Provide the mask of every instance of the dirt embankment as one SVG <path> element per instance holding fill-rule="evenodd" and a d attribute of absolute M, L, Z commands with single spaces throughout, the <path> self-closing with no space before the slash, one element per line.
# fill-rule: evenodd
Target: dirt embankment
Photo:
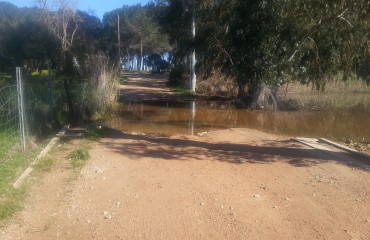
<path fill-rule="evenodd" d="M 292 141 L 287 138 L 248 129 L 229 129 L 209 133 L 203 136 L 180 136 L 162 137 L 130 134 L 111 130 L 106 138 L 92 144 L 91 158 L 71 182 L 67 154 L 83 140 L 73 138 L 53 153 L 58 160 L 52 171 L 35 180 L 24 210 L 1 232 L 0 239 L 186 239 L 370 239 L 370 166 L 348 155 L 339 155 L 316 150 Z"/>

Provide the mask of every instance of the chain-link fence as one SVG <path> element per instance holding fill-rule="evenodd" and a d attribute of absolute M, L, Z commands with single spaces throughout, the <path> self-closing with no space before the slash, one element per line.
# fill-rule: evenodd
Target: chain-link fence
<path fill-rule="evenodd" d="M 0 163 L 4 162 L 9 154 L 11 154 L 11 149 L 15 150 L 15 148 L 19 143 L 19 119 L 17 85 L 9 85 L 0 88 Z"/>
<path fill-rule="evenodd" d="M 63 82 L 62 80 L 56 80 L 49 70 L 33 76 L 23 68 L 17 67 L 14 76 L 0 87 L 0 165 L 13 157 L 14 154 L 28 149 L 35 144 L 36 138 L 40 136 L 44 136 L 54 132 L 60 125 L 68 122 L 67 116 L 68 108 L 66 108 L 66 101 Z"/>

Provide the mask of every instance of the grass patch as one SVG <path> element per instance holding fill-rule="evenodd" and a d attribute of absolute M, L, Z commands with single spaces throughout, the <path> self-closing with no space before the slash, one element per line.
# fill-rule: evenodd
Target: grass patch
<path fill-rule="evenodd" d="M 101 126 L 101 125 L 96 126 L 94 125 L 90 125 L 85 128 L 84 138 L 91 141 L 99 141 L 102 137 L 104 134 L 104 130 Z"/>
<path fill-rule="evenodd" d="M 78 149 L 71 152 L 68 157 L 70 159 L 71 163 L 71 167 L 74 169 L 82 167 L 86 164 L 87 160 L 90 159 L 89 148 L 87 147 L 82 147 Z"/>
<path fill-rule="evenodd" d="M 50 172 L 55 162 L 55 159 L 50 157 L 45 157 L 47 158 L 42 158 L 38 163 L 33 166 L 35 170 L 40 171 L 46 172 Z"/>
<path fill-rule="evenodd" d="M 40 146 L 24 153 L 20 151 L 5 159 L 0 163 L 0 221 L 1 223 L 5 220 L 9 218 L 16 212 L 22 209 L 24 200 L 26 195 L 26 188 L 14 189 L 12 185 L 16 179 L 20 174 L 37 155 L 40 151 Z"/>
<path fill-rule="evenodd" d="M 10 82 L 10 81 L 12 78 L 12 74 L 10 73 L 0 72 L 0 87 L 5 85 L 6 83 Z"/>
<path fill-rule="evenodd" d="M 12 216 L 17 212 L 23 209 L 23 204 L 26 194 L 26 188 L 24 187 L 22 188 L 17 190 L 13 189 L 8 191 L 7 192 L 6 194 L 2 194 L 0 198 L 0 221 L 3 225 L 3 221 L 8 219 Z"/>
<path fill-rule="evenodd" d="M 191 90 L 181 87 L 173 87 L 169 88 L 172 89 L 170 90 L 181 95 L 182 96 L 186 97 L 190 97 L 194 96 L 194 94 Z"/>
<path fill-rule="evenodd" d="M 298 83 L 291 83 L 280 88 L 279 93 L 279 100 L 287 100 L 294 101 L 299 109 L 324 110 L 342 110 L 365 111 L 369 111 L 370 107 L 370 87 L 363 83 L 365 82 L 352 80 L 347 82 L 339 81 L 332 81 L 327 83 L 324 91 L 317 91 L 312 88 L 312 86 L 302 85 Z"/>

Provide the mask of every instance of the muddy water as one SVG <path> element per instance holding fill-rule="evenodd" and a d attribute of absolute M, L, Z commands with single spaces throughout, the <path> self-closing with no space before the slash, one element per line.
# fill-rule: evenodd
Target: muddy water
<path fill-rule="evenodd" d="M 256 129 L 272 133 L 291 136 L 312 137 L 323 137 L 335 140 L 340 140 L 344 138 L 349 138 L 356 141 L 366 142 L 370 142 L 370 111 L 301 111 L 279 112 L 253 111 L 242 109 L 236 109 L 232 103 L 224 102 L 199 102 L 166 102 L 144 103 L 129 103 L 121 104 L 116 117 L 108 120 L 107 125 L 114 128 L 124 131 L 133 132 L 154 133 L 167 134 L 194 134 L 214 130 L 239 127 Z"/>

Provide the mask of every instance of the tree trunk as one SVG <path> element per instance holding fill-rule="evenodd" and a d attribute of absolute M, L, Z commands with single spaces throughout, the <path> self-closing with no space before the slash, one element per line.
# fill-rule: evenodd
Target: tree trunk
<path fill-rule="evenodd" d="M 76 121 L 76 117 L 75 113 L 72 99 L 70 91 L 70 85 L 68 80 L 66 79 L 64 79 L 64 85 L 67 101 L 69 109 L 70 117 L 70 121 L 73 123 L 77 122 Z"/>

